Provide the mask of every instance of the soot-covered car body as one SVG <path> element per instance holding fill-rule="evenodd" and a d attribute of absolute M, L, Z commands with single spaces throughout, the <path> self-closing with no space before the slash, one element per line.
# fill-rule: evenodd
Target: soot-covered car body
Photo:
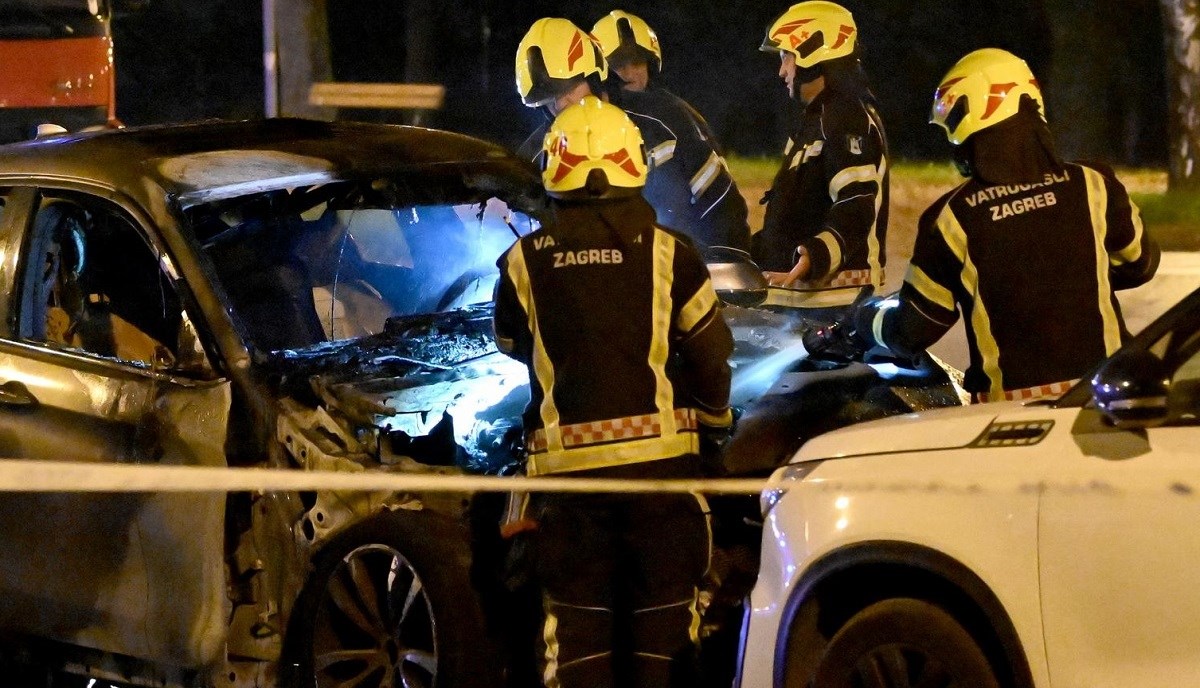
<path fill-rule="evenodd" d="M 537 226 L 529 215 L 542 201 L 536 172 L 501 148 L 463 136 L 410 128 L 279 120 L 255 123 L 218 123 L 62 136 L 6 147 L 0 154 L 0 292 L 0 455 L 17 459 L 389 471 L 459 471 L 484 464 L 500 448 L 523 403 L 524 370 L 491 347 L 489 307 L 494 260 L 515 236 Z M 0 626 L 10 658 L 51 658 L 58 668 L 99 676 L 173 684 L 260 685 L 273 681 L 280 666 L 307 684 L 316 676 L 371 676 L 381 684 L 476 685 L 495 675 L 481 641 L 478 606 L 458 603 L 468 585 L 463 496 L 310 493 L 86 495 L 66 493 L 44 495 L 0 494 Z"/>
<path fill-rule="evenodd" d="M 496 258 L 520 234 L 536 230 L 544 201 L 535 169 L 498 147 L 456 134 L 400 127 L 274 120 L 255 123 L 214 123 L 54 137 L 0 149 L 0 293 L 0 456 L 25 459 L 361 471 L 502 472 L 520 458 L 520 413 L 528 398 L 526 369 L 495 351 L 490 322 Z M 491 686 L 504 674 L 483 614 L 499 547 L 485 537 L 491 515 L 464 494 L 342 493 L 0 494 L 0 635 L 4 661 L 100 677 L 165 685 L 394 685 Z M 746 422 L 728 447 L 732 470 L 759 474 L 782 462 L 805 438 L 832 426 L 958 401 L 942 369 L 808 359 L 798 341 L 807 321 L 796 311 L 759 308 L 758 287 L 724 283 L 716 272 L 717 288 L 733 303 L 725 311 L 737 338 L 734 396 Z M 736 567 L 714 565 L 716 578 Z"/>

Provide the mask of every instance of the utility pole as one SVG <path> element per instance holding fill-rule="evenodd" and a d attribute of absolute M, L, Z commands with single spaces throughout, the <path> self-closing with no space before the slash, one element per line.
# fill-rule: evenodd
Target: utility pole
<path fill-rule="evenodd" d="M 335 111 L 331 108 L 316 106 L 310 102 L 310 90 L 313 84 L 332 80 L 326 0 L 263 0 L 264 54 L 264 70 L 267 116 L 306 117 L 330 119 Z"/>
<path fill-rule="evenodd" d="M 277 117 L 279 113 L 278 74 L 278 44 L 275 26 L 275 0 L 262 0 L 263 48 L 264 88 L 264 116 L 269 117 Z"/>

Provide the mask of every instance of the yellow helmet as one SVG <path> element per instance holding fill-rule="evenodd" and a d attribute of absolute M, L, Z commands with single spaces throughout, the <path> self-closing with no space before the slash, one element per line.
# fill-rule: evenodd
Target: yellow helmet
<path fill-rule="evenodd" d="M 775 20 L 768 29 L 760 50 L 767 52 L 786 52 L 794 55 L 798 68 L 807 68 L 823 62 L 851 55 L 855 49 L 857 34 L 856 24 L 850 12 L 838 4 L 822 0 L 812 0 L 793 5 Z"/>
<path fill-rule="evenodd" d="M 593 96 L 589 96 L 563 110 L 552 123 L 543 143 L 543 184 L 550 195 L 560 197 L 587 188 L 589 175 L 594 171 L 602 172 L 609 188 L 619 194 L 623 191 L 633 191 L 644 187 L 648 171 L 641 133 L 624 111 Z"/>
<path fill-rule="evenodd" d="M 930 121 L 944 128 L 951 143 L 959 145 L 973 134 L 1010 118 L 1018 113 L 1022 95 L 1029 95 L 1038 105 L 1041 116 L 1045 121 L 1045 107 L 1039 84 L 1026 63 L 1015 55 L 1000 49 L 989 48 L 974 51 L 959 60 L 944 76 L 935 94 Z"/>
<path fill-rule="evenodd" d="M 603 55 L 607 61 L 613 62 L 615 53 L 620 60 L 625 54 L 643 51 L 654 71 L 661 71 L 662 53 L 660 43 L 653 29 L 641 17 L 619 10 L 614 10 L 596 22 L 591 32 L 600 45 Z"/>
<path fill-rule="evenodd" d="M 567 19 L 557 18 L 542 18 L 533 24 L 520 43 L 516 55 L 516 79 L 518 91 L 525 106 L 538 107 L 559 96 L 572 79 L 596 76 L 600 82 L 607 78 L 607 66 L 596 40 Z"/>

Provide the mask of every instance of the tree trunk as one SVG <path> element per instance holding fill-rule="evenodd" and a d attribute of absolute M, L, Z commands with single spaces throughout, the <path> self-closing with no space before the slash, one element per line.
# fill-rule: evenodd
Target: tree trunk
<path fill-rule="evenodd" d="M 1200 99 L 1200 0 L 1161 0 L 1167 57 L 1170 117 L 1168 132 L 1169 188 L 1200 191 Z"/>
<path fill-rule="evenodd" d="M 275 0 L 275 22 L 278 56 L 277 64 L 278 74 L 279 112 L 281 116 L 302 116 L 333 120 L 336 109 L 313 106 L 308 104 L 308 89 L 313 82 L 332 81 L 332 72 L 326 6 L 326 0 Z"/>

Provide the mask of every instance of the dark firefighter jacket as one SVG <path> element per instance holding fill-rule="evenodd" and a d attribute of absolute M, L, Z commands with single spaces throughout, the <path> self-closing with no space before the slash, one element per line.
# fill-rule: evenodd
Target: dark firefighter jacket
<path fill-rule="evenodd" d="M 698 247 L 725 246 L 748 250 L 750 242 L 746 203 L 728 170 L 727 165 L 704 118 L 688 104 L 665 89 L 656 88 L 643 92 L 622 92 L 618 102 L 641 132 L 647 153 L 649 169 L 643 195 L 655 210 L 658 225 L 689 235 Z M 528 138 L 519 151 L 523 157 L 539 162 L 546 127 L 542 127 Z"/>
<path fill-rule="evenodd" d="M 827 88 L 806 107 L 798 128 L 785 145 L 782 163 L 768 194 L 763 229 L 755 236 L 754 257 L 764 270 L 786 272 L 796 264 L 798 247 L 804 246 L 812 263 L 806 283 L 812 286 L 834 288 L 873 284 L 877 287 L 883 283 L 888 204 L 889 166 L 886 136 L 880 117 L 871 103 Z"/>
<path fill-rule="evenodd" d="M 960 309 L 965 320 L 970 359 L 964 386 L 982 400 L 1034 398 L 1058 393 L 1118 347 L 1128 335 L 1114 291 L 1138 286 L 1149 280 L 1157 269 L 1160 250 L 1145 231 L 1138 210 L 1110 169 L 1099 165 L 1068 163 L 1060 173 L 1047 174 L 1042 183 L 987 187 L 973 178 L 942 197 L 921 217 L 911 263 L 900 293 L 899 305 L 876 316 L 872 330 L 875 340 L 898 351 L 918 351 L 937 340 L 957 321 Z"/>
<path fill-rule="evenodd" d="M 500 258 L 495 310 L 495 337 L 500 350 L 525 363 L 530 369 L 530 401 L 524 415 L 529 475 L 612 467 L 680 456 L 698 451 L 698 425 L 724 427 L 732 422 L 729 408 L 731 333 L 723 318 L 705 265 L 687 239 L 655 225 L 653 211 L 641 197 L 596 203 L 554 203 L 554 216 L 538 231 L 523 237 Z"/>

